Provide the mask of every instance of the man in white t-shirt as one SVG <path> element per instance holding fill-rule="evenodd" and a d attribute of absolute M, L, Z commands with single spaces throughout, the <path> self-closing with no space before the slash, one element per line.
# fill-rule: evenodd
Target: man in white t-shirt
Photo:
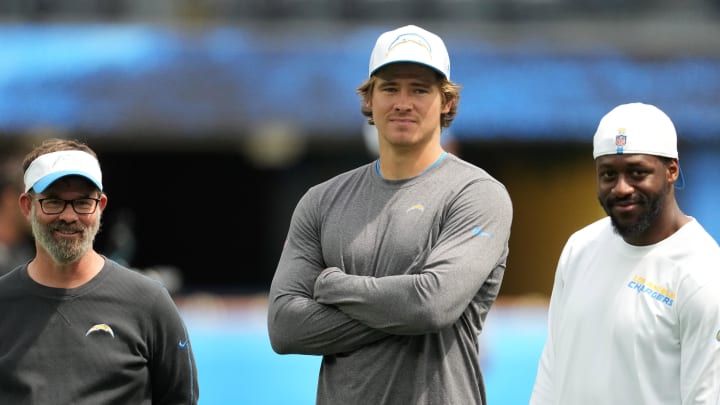
<path fill-rule="evenodd" d="M 557 404 L 653 404 L 720 404 L 720 247 L 696 220 L 682 212 L 675 198 L 675 187 L 682 178 L 678 160 L 676 130 L 667 115 L 650 104 L 632 103 L 618 106 L 601 119 L 594 137 L 594 156 L 596 164 L 598 199 L 608 216 L 578 231 L 569 238 L 559 259 L 549 310 L 548 332 L 530 402 L 534 405 Z"/>

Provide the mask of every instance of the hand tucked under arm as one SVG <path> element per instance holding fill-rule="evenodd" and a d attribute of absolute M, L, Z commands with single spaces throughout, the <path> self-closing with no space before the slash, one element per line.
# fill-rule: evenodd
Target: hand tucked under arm
<path fill-rule="evenodd" d="M 268 328 L 271 345 L 276 352 L 283 354 L 306 354 L 325 355 L 352 351 L 365 345 L 387 337 L 386 333 L 369 327 L 349 317 L 334 307 L 318 303 L 312 298 L 315 279 L 324 267 L 314 213 L 310 195 L 306 195 L 299 203 L 293 216 L 287 241 L 275 273 L 269 293 Z"/>
<path fill-rule="evenodd" d="M 319 303 L 335 306 L 351 317 L 370 327 L 390 334 L 411 335 L 433 333 L 446 328 L 457 322 L 483 283 L 482 281 L 474 282 L 469 280 L 461 281 L 462 277 L 446 282 L 440 280 L 454 277 L 447 270 L 413 275 L 401 275 L 378 278 L 363 276 L 349 275 L 336 268 L 331 268 L 323 271 L 316 281 L 314 298 Z M 497 283 L 501 280 L 492 280 Z"/>

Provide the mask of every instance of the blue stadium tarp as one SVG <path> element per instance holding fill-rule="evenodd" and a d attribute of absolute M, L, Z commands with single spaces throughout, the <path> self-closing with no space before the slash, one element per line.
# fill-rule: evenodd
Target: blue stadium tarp
<path fill-rule="evenodd" d="M 0 25 L 0 133 L 21 133 L 41 126 L 100 135 L 139 132 L 195 137 L 242 132 L 272 120 L 298 126 L 307 135 L 357 136 L 363 122 L 355 89 L 366 76 L 369 52 L 380 29 L 371 27 L 352 28 L 330 33 L 307 31 L 266 32 L 233 27 L 193 29 L 135 24 L 112 25 L 100 24 L 16 24 Z M 617 104 L 633 101 L 652 102 L 667 111 L 686 140 L 717 140 L 720 126 L 720 58 L 689 56 L 646 59 L 605 48 L 561 53 L 530 44 L 524 51 L 503 49 L 480 38 L 454 37 L 450 32 L 445 37 L 452 56 L 452 79 L 463 85 L 460 113 L 452 128 L 460 138 L 536 140 L 586 140 L 604 113 Z"/>

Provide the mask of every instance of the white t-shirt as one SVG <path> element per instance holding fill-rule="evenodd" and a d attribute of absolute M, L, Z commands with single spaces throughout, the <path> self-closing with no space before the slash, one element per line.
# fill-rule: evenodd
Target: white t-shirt
<path fill-rule="evenodd" d="M 720 404 L 720 247 L 694 218 L 669 238 L 653 245 L 640 247 L 627 244 L 613 229 L 607 216 L 570 236 L 560 258 L 549 308 L 547 340 L 540 361 L 530 403 L 534 405 L 557 404 L 567 405 L 586 404 L 638 405 L 643 404 Z"/>

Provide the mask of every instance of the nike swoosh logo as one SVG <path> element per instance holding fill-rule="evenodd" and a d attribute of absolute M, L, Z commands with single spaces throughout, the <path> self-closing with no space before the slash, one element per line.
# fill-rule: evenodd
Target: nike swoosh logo
<path fill-rule="evenodd" d="M 181 350 L 186 348 L 189 342 L 187 339 L 183 342 L 184 341 L 179 341 L 178 346 Z"/>
<path fill-rule="evenodd" d="M 483 236 L 487 237 L 492 238 L 492 234 L 483 231 L 477 227 L 476 227 L 471 230 L 471 231 L 474 235 L 479 236 Z"/>

